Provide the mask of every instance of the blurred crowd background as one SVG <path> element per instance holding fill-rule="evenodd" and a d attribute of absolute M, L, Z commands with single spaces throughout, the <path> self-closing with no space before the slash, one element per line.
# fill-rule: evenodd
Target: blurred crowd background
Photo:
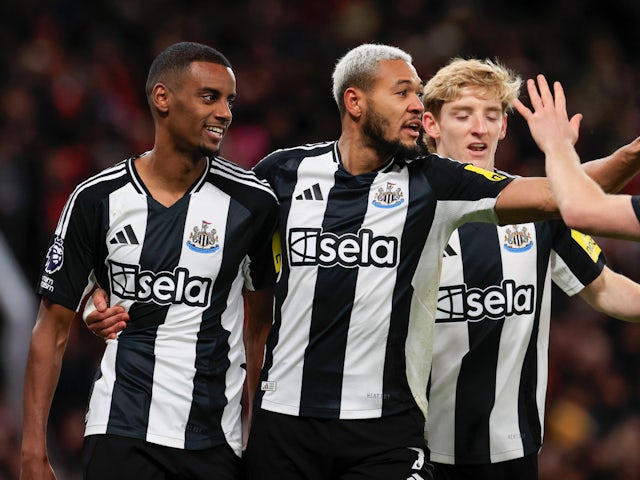
<path fill-rule="evenodd" d="M 0 5 L 0 261 L 0 326 L 2 334 L 0 417 L 0 480 L 18 478 L 21 425 L 21 384 L 28 339 L 35 317 L 35 283 L 48 241 L 65 200 L 80 179 L 153 145 L 152 124 L 143 92 L 147 69 L 154 56 L 168 44 L 182 40 L 200 41 L 220 49 L 232 61 L 239 85 L 233 125 L 224 141 L 222 155 L 248 168 L 273 149 L 338 138 L 340 120 L 331 96 L 330 78 L 334 62 L 350 48 L 365 42 L 391 43 L 412 53 L 418 71 L 425 80 L 453 56 L 496 58 L 527 78 L 541 72 L 565 85 L 570 113 L 585 114 L 577 148 L 583 160 L 599 158 L 640 135 L 640 3 L 636 0 L 540 0 L 531 3 L 502 0 L 308 0 L 301 2 L 274 0 L 197 1 L 137 0 L 24 0 Z M 580 298 L 569 299 L 557 290 L 554 295 L 545 442 L 540 459 L 541 480 L 640 479 L 640 326 L 615 321 L 591 310 Z M 79 323 L 73 327 L 49 427 L 51 457 L 61 480 L 78 479 L 86 397 L 104 344 Z M 515 113 L 509 117 L 509 133 L 498 149 L 497 166 L 510 172 L 525 175 L 544 174 L 543 159 L 529 135 L 525 122 Z M 640 282 L 640 244 L 598 238 L 611 268 Z M 626 191 L 640 194 L 640 182 L 633 181 Z"/>

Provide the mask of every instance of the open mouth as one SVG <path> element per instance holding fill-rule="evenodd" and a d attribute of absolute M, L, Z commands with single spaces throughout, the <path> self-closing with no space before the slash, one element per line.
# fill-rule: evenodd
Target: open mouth
<path fill-rule="evenodd" d="M 212 134 L 217 138 L 220 139 L 223 137 L 225 130 L 223 127 L 215 126 L 206 126 L 205 129 Z"/>
<path fill-rule="evenodd" d="M 403 128 L 410 131 L 413 137 L 418 137 L 421 129 L 421 123 L 418 121 L 413 121 L 415 122 L 410 122 L 404 125 Z"/>
<path fill-rule="evenodd" d="M 483 143 L 473 143 L 468 146 L 469 147 L 467 148 L 473 152 L 483 153 L 482 152 L 486 151 L 487 147 L 487 144 Z"/>

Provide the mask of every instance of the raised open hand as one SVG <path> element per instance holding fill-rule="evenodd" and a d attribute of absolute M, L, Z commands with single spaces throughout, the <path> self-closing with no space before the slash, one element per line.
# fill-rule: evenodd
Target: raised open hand
<path fill-rule="evenodd" d="M 552 93 L 544 75 L 539 74 L 536 80 L 531 79 L 527 80 L 527 88 L 533 111 L 516 98 L 514 102 L 514 108 L 524 117 L 528 124 L 533 138 L 540 149 L 546 153 L 553 152 L 557 147 L 564 148 L 566 144 L 575 145 L 579 135 L 579 129 L 583 114 L 576 114 L 569 120 L 566 108 L 566 100 L 562 86 L 559 82 L 554 82 L 554 92 Z"/>

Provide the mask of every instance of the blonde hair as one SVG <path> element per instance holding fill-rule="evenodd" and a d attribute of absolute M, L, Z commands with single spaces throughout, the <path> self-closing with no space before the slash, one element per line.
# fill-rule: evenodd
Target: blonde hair
<path fill-rule="evenodd" d="M 470 88 L 478 89 L 485 98 L 496 98 L 501 102 L 503 115 L 513 108 L 513 102 L 519 95 L 522 79 L 517 73 L 498 62 L 488 59 L 465 59 L 457 57 L 450 60 L 448 64 L 440 69 L 436 73 L 425 85 L 423 91 L 423 103 L 425 110 L 432 113 L 435 118 L 439 119 L 442 107 L 445 103 L 453 101 L 462 96 L 464 89 Z M 425 142 L 430 151 L 435 151 L 435 140 L 425 134 Z"/>

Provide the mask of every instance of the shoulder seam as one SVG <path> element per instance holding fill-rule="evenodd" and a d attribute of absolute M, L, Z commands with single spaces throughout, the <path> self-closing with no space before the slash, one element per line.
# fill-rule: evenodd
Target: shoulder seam
<path fill-rule="evenodd" d="M 63 237 L 68 226 L 70 213 L 73 209 L 76 200 L 80 193 L 92 186 L 118 178 L 128 173 L 127 168 L 126 160 L 124 160 L 111 167 L 110 167 L 78 184 L 69 197 L 62 211 L 54 233 L 59 236 Z"/>

